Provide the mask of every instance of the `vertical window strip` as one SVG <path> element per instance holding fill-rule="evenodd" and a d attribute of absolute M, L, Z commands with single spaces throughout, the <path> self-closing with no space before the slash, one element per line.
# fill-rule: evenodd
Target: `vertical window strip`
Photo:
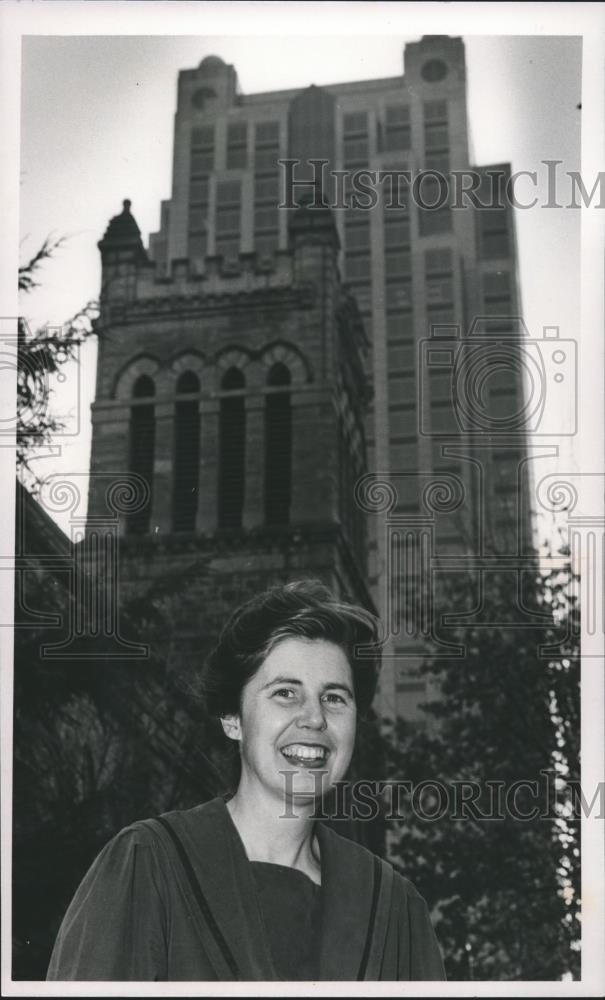
<path fill-rule="evenodd" d="M 139 535 L 148 533 L 150 525 L 153 494 L 153 483 L 155 440 L 155 410 L 153 400 L 155 389 L 152 379 L 146 375 L 141 375 L 133 386 L 133 399 L 150 398 L 148 403 L 132 403 L 129 426 L 129 471 L 143 478 L 148 490 L 148 498 L 145 506 L 127 516 L 126 525 L 126 533 Z"/>
<path fill-rule="evenodd" d="M 184 531 L 193 532 L 195 528 L 198 503 L 198 491 L 200 432 L 199 400 L 185 399 L 181 400 L 177 398 L 175 408 L 173 490 L 172 525 L 173 531 Z M 200 388 L 199 381 L 194 373 L 186 372 L 181 375 L 177 384 L 177 393 L 198 393 Z"/>
<path fill-rule="evenodd" d="M 265 518 L 267 526 L 277 526 L 289 524 L 290 515 L 292 480 L 292 421 L 290 387 L 290 373 L 284 364 L 276 363 L 269 372 L 268 386 L 281 389 L 267 394 L 265 402 Z"/>
<path fill-rule="evenodd" d="M 241 528 L 242 524 L 245 493 L 245 465 L 246 427 L 245 399 L 243 395 L 231 395 L 221 397 L 219 419 L 219 471 L 218 494 L 218 523 L 220 528 Z M 224 376 L 221 387 L 224 392 L 245 388 L 245 380 L 241 370 L 231 367 Z"/>

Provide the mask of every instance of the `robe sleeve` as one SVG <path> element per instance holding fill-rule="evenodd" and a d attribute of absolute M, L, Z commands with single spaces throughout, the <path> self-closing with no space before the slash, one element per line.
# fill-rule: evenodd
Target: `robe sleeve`
<path fill-rule="evenodd" d="M 410 939 L 411 971 L 410 979 L 415 981 L 430 980 L 445 980 L 446 978 L 441 952 L 431 920 L 426 902 L 422 896 L 418 895 L 409 897 Z"/>
<path fill-rule="evenodd" d="M 105 846 L 88 871 L 76 892 L 62 922 L 52 954 L 46 980 L 105 981 L 157 980 L 166 977 L 166 908 L 163 901 L 163 886 L 152 834 L 144 828 L 135 826 L 124 830 Z"/>
<path fill-rule="evenodd" d="M 431 919 L 426 901 L 409 880 L 395 873 L 395 889 L 399 897 L 400 905 L 398 960 L 398 978 L 416 981 L 446 980 L 446 976 L 441 951 Z"/>

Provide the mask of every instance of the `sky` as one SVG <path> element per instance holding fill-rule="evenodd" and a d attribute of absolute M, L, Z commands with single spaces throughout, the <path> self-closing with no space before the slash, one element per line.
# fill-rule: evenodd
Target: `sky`
<path fill-rule="evenodd" d="M 282 12 L 269 33 L 259 33 L 259 23 L 238 22 L 238 34 L 224 30 L 224 18 L 193 21 L 194 34 L 141 34 L 158 25 L 146 22 L 143 3 L 130 6 L 129 35 L 103 35 L 105 20 L 96 25 L 97 35 L 79 33 L 77 23 L 68 22 L 72 35 L 30 34 L 23 38 L 21 76 L 21 131 L 19 177 L 19 257 L 26 261 L 48 235 L 67 239 L 40 274 L 41 285 L 20 304 L 31 326 L 61 324 L 99 293 L 100 257 L 96 243 L 127 196 L 145 241 L 159 226 L 160 200 L 170 196 L 173 126 L 178 70 L 197 66 L 203 57 L 214 52 L 236 68 L 242 93 L 397 75 L 402 72 L 404 45 L 426 34 L 447 31 L 432 9 L 443 5 L 424 4 L 425 17 L 393 18 L 383 29 L 373 20 L 373 33 L 364 31 L 361 19 L 340 36 L 318 16 L 304 19 L 305 37 L 293 32 L 297 24 Z M 472 34 L 468 17 L 459 19 L 447 33 L 463 35 L 466 49 L 469 121 L 475 163 L 511 162 L 514 171 L 536 170 L 542 188 L 546 179 L 545 159 L 562 160 L 560 171 L 580 170 L 582 38 L 551 35 L 547 17 L 538 26 L 539 34 Z M 534 207 L 516 214 L 523 313 L 533 338 L 540 339 L 543 325 L 559 326 L 561 338 L 579 339 L 581 268 L 579 210 Z M 67 378 L 54 388 L 53 407 L 67 422 L 69 434 L 61 440 L 61 454 L 38 461 L 38 471 L 86 471 L 90 444 L 89 408 L 94 396 L 96 345 L 92 342 L 83 348 L 81 366 L 66 369 Z M 574 442 L 563 440 L 552 468 L 578 468 Z M 173 31 L 185 24 L 172 17 L 165 25 Z M 392 4 L 389 13 L 418 5 Z M 530 187 L 519 184 L 520 197 L 530 196 Z M 368 5 L 341 5 L 358 11 Z M 570 200 L 565 184 L 561 201 Z M 493 30 L 505 30 L 505 18 Z M 133 21 L 132 7 L 142 12 Z M 407 35 L 408 25 L 419 30 Z"/>

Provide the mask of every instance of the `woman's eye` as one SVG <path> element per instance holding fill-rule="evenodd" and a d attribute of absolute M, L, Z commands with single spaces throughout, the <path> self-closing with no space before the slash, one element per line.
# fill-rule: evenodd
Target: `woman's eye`
<path fill-rule="evenodd" d="M 346 703 L 344 697 L 336 693 L 332 692 L 325 695 L 326 700 L 335 703 Z"/>
<path fill-rule="evenodd" d="M 292 689 L 280 688 L 282 689 L 276 689 L 273 693 L 274 696 L 278 696 L 288 698 L 295 695 Z"/>

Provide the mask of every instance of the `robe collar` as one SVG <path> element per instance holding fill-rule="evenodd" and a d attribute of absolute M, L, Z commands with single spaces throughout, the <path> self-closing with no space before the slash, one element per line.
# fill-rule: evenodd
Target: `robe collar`
<path fill-rule="evenodd" d="M 211 913 L 208 923 L 214 924 L 237 965 L 236 978 L 247 981 L 275 981 L 277 977 L 272 962 L 269 943 L 264 930 L 252 869 L 242 841 L 229 813 L 224 799 L 218 798 L 192 809 L 165 815 L 185 847 Z M 319 970 L 321 980 L 337 980 L 378 979 L 388 920 L 392 887 L 392 868 L 363 848 L 318 822 L 317 834 L 320 847 L 322 879 L 321 894 L 322 919 Z M 235 977 L 227 966 L 220 978 L 231 979 Z"/>

